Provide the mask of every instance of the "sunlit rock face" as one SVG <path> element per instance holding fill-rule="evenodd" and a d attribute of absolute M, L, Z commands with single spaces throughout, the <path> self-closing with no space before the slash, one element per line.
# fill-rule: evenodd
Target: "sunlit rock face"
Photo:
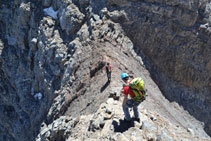
<path fill-rule="evenodd" d="M 192 119 L 181 109 L 175 112 L 166 99 L 164 103 L 160 89 L 169 101 L 175 101 L 182 105 L 187 111 L 197 119 L 203 122 L 206 132 L 210 135 L 211 99 L 210 95 L 211 89 L 211 69 L 210 28 L 211 20 L 210 15 L 211 4 L 207 1 L 193 0 L 183 1 L 177 0 L 165 1 L 145 0 L 141 1 L 133 0 L 61 0 L 34 0 L 30 1 L 20 0 L 9 1 L 3 0 L 0 3 L 0 140 L 11 141 L 16 140 L 25 141 L 47 138 L 54 140 L 72 139 L 71 132 L 68 126 L 63 124 L 63 120 L 74 127 L 79 120 L 74 119 L 82 115 L 89 115 L 98 111 L 100 104 L 106 101 L 111 91 L 120 94 L 122 83 L 119 75 L 123 72 L 128 72 L 143 77 L 151 95 L 141 111 L 145 108 L 150 111 L 156 112 L 167 117 L 171 117 L 174 112 L 179 115 L 176 120 L 180 120 L 183 115 L 187 119 Z M 204 133 L 202 125 L 194 119 L 189 121 L 183 120 L 179 122 L 192 134 L 191 137 L 209 137 Z M 110 62 L 113 67 L 112 80 L 108 85 L 104 68 L 105 62 Z M 92 133 L 95 128 L 101 131 L 102 125 L 96 125 L 87 119 L 86 123 L 91 125 L 87 127 Z M 61 132 L 55 128 L 51 128 L 55 122 L 61 123 L 67 132 Z M 152 138 L 170 138 L 168 131 L 164 133 L 154 134 Z M 55 130 L 55 134 L 47 134 L 43 129 L 50 130 Z M 112 138 L 118 140 L 126 137 L 116 135 Z M 105 123 L 105 133 L 112 132 Z M 99 139 L 111 139 L 104 136 L 98 136 Z M 81 128 L 75 128 L 74 134 Z M 172 129 L 171 131 L 174 135 L 177 131 Z M 170 118 L 172 125 L 175 120 Z M 146 135 L 148 140 L 152 135 Z M 160 106 L 156 106 L 156 99 Z M 145 130 L 149 124 L 145 123 Z M 91 115 L 88 119 L 93 120 Z M 123 118 L 123 115 L 117 118 Z M 146 132 L 137 130 L 137 132 Z"/>
<path fill-rule="evenodd" d="M 211 52 L 210 45 L 211 45 L 210 38 L 210 3 L 206 1 L 181 1 L 177 0 L 169 1 L 155 1 L 151 0 L 139 1 L 116 1 L 114 0 L 109 3 L 108 12 L 107 16 L 122 26 L 128 36 L 134 44 L 134 47 L 137 54 L 141 55 L 154 80 L 155 80 L 165 96 L 171 101 L 176 101 L 182 105 L 187 110 L 198 119 L 206 123 L 205 130 L 210 133 L 210 119 L 205 117 L 210 117 L 211 112 L 211 100 L 210 94 L 211 90 L 210 84 L 211 80 L 210 78 L 211 74 L 210 63 Z"/>

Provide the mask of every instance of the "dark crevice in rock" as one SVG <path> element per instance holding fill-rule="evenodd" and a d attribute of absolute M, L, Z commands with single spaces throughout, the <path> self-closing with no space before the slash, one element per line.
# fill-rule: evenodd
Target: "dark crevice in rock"
<path fill-rule="evenodd" d="M 30 66 L 30 70 L 33 71 L 34 67 L 34 55 L 32 55 L 31 58 L 30 63 L 31 61 Z"/>
<path fill-rule="evenodd" d="M 77 92 L 83 88 L 85 87 L 85 83 L 81 83 L 77 86 L 76 90 Z"/>
<path fill-rule="evenodd" d="M 55 135 L 50 138 L 49 139 L 49 140 L 54 141 L 66 141 L 64 135 L 64 131 L 57 131 L 59 132 L 55 133 Z"/>
<path fill-rule="evenodd" d="M 3 114 L 9 118 L 10 119 L 14 118 L 15 119 L 17 115 L 13 106 L 9 105 L 3 105 Z"/>

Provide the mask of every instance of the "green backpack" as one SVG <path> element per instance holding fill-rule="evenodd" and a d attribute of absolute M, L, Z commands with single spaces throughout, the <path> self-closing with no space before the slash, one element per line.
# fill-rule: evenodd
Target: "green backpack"
<path fill-rule="evenodd" d="M 144 88 L 144 82 L 142 78 L 140 77 L 136 77 L 138 78 L 134 78 L 129 84 L 129 88 L 130 86 L 131 90 L 132 88 L 135 95 L 136 96 L 132 98 L 137 101 L 141 101 L 145 100 L 146 96 L 147 96 L 146 92 Z"/>

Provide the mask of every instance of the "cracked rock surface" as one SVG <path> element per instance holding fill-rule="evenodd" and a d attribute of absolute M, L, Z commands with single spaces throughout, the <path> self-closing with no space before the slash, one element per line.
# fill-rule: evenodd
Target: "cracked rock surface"
<path fill-rule="evenodd" d="M 145 0 L 141 1 L 135 0 L 38 0 L 27 1 L 23 0 L 15 0 L 11 1 L 1 0 L 0 5 L 0 140 L 6 141 L 63 140 L 158 140 L 209 140 L 211 133 L 211 77 L 211 42 L 210 38 L 211 28 L 211 5 L 209 0 L 175 0 L 167 1 Z M 149 96 L 141 105 L 139 109 L 142 117 L 141 123 L 135 123 L 128 126 L 122 123 L 123 115 L 121 107 L 121 97 L 118 102 L 108 98 L 110 94 L 121 95 L 122 83 L 120 76 L 122 72 L 127 72 L 135 76 L 141 76 L 144 80 Z M 112 66 L 112 81 L 108 83 L 104 67 L 106 62 L 110 62 Z M 51 9 L 46 12 L 46 8 Z"/>

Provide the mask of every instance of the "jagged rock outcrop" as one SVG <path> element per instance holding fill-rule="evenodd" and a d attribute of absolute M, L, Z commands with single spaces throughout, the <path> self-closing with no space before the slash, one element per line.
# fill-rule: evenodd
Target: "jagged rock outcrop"
<path fill-rule="evenodd" d="M 77 139 L 73 136 L 80 127 L 75 127 L 81 120 L 76 118 L 81 116 L 92 120 L 92 113 L 96 112 L 102 102 L 106 101 L 109 93 L 115 92 L 119 94 L 122 84 L 120 78 L 122 72 L 129 72 L 137 76 L 142 76 L 145 81 L 150 94 L 148 101 L 143 104 L 145 109 L 156 112 L 161 116 L 165 117 L 172 125 L 172 132 L 175 138 L 179 138 L 174 125 L 178 124 L 184 126 L 184 135 L 187 127 L 195 134 L 187 137 L 188 139 L 203 138 L 209 138 L 202 129 L 203 125 L 181 109 L 175 107 L 175 103 L 170 104 L 162 95 L 159 89 L 151 79 L 152 75 L 166 96 L 172 101 L 176 100 L 186 109 L 197 118 L 205 123 L 205 129 L 210 135 L 210 116 L 211 112 L 210 103 L 210 51 L 209 47 L 210 25 L 210 2 L 198 0 L 186 1 L 175 0 L 169 1 L 162 1 L 146 0 L 142 1 L 132 0 L 78 0 L 57 0 L 31 1 L 17 0 L 11 1 L 1 0 L 0 5 L 0 118 L 0 140 L 11 141 L 15 140 L 26 141 L 47 137 L 53 140 Z M 104 70 L 104 65 L 106 61 L 112 62 L 113 70 L 111 84 L 107 83 Z M 142 130 L 136 128 L 128 131 L 128 135 L 134 130 L 146 136 L 139 137 L 145 139 L 150 139 L 151 135 L 145 130 L 144 125 Z M 95 118 L 93 122 L 88 121 L 90 132 L 101 130 L 103 125 L 95 125 Z M 169 132 L 151 134 L 154 139 L 165 138 L 170 139 Z M 112 133 L 114 140 L 128 137 Z M 104 136 L 98 136 L 99 139 L 111 139 Z M 149 69 L 151 75 L 146 71 L 145 66 Z M 69 126 L 73 127 L 73 134 L 72 132 Z M 162 128 L 156 125 L 156 129 Z M 35 97 L 41 95 L 40 99 Z"/>
<path fill-rule="evenodd" d="M 141 111 L 141 122 L 133 121 L 130 123 L 125 123 L 123 119 L 124 114 L 121 108 L 121 101 L 117 101 L 110 98 L 107 102 L 103 103 L 95 114 L 91 115 L 86 115 L 80 116 L 76 118 L 68 117 L 63 116 L 56 120 L 51 124 L 47 126 L 48 127 L 44 126 L 37 138 L 37 141 L 43 141 L 41 140 L 50 141 L 54 141 L 58 140 L 62 141 L 64 140 L 68 141 L 75 140 L 116 140 L 114 141 L 123 140 L 127 141 L 132 140 L 134 141 L 139 140 L 147 141 L 152 140 L 154 141 L 157 140 L 163 141 L 184 140 L 196 141 L 200 140 L 205 141 L 208 139 L 197 136 L 191 129 L 186 129 L 178 125 L 173 124 L 163 117 L 157 113 L 148 111 L 142 106 L 139 107 L 139 111 Z"/>

